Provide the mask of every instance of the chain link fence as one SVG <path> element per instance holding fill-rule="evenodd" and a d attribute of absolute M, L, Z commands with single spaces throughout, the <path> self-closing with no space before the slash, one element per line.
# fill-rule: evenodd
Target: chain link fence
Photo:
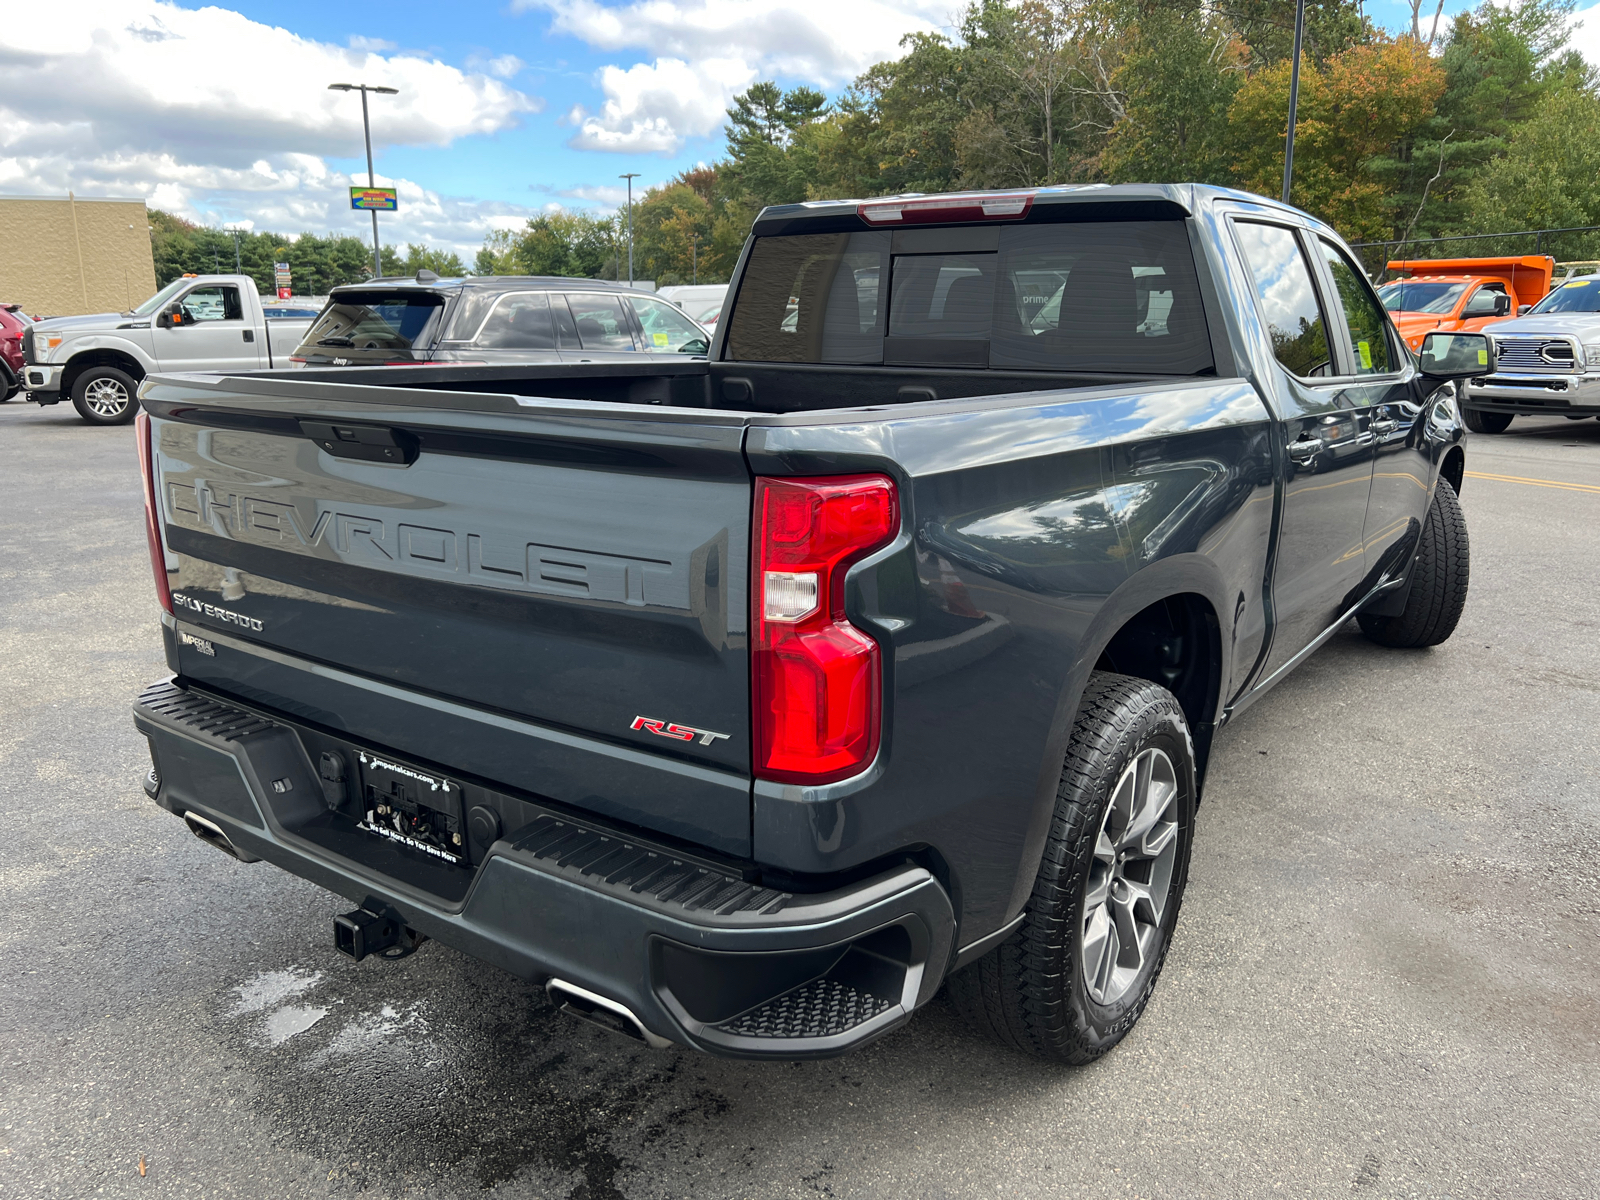
<path fill-rule="evenodd" d="M 1378 283 L 1388 278 L 1386 262 L 1409 259 L 1488 257 L 1523 255 L 1549 255 L 1559 262 L 1593 262 L 1600 259 L 1600 225 L 1517 231 L 1502 233 L 1426 238 L 1351 244 L 1371 278 Z"/>

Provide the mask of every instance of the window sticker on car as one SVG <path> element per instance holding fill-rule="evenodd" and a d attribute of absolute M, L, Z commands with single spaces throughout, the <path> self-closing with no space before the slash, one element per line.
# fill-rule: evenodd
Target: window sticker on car
<path fill-rule="evenodd" d="M 667 334 L 663 332 L 655 332 L 652 336 L 654 345 L 660 347 L 664 347 L 668 346 L 670 340 Z"/>
<path fill-rule="evenodd" d="M 1373 366 L 1373 360 L 1369 341 L 1362 341 L 1358 343 L 1358 352 L 1361 363 L 1364 370 L 1371 370 Z"/>

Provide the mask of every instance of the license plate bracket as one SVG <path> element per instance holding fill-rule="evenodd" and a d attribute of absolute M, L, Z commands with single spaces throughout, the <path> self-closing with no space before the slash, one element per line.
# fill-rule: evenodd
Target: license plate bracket
<path fill-rule="evenodd" d="M 457 865 L 467 865 L 467 833 L 464 818 L 462 785 L 437 773 L 365 751 L 358 752 L 363 815 L 357 826 L 370 833 L 437 859 Z"/>

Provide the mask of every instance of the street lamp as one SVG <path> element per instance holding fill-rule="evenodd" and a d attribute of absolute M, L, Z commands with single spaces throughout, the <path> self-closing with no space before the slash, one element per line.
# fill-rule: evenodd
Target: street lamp
<path fill-rule="evenodd" d="M 692 284 L 697 284 L 697 243 L 700 235 L 697 233 L 691 233 Z"/>
<path fill-rule="evenodd" d="M 336 83 L 329 86 L 328 90 L 357 91 L 361 92 L 364 135 L 370 187 L 375 187 L 367 96 L 369 92 L 377 94 L 392 95 L 398 94 L 398 88 L 360 84 Z M 371 211 L 373 231 L 374 261 L 374 277 L 382 276 L 377 210 Z"/>
<path fill-rule="evenodd" d="M 633 233 L 632 222 L 632 199 L 631 195 L 632 179 L 639 177 L 640 173 L 625 173 L 618 176 L 627 180 L 628 195 L 627 204 L 628 273 L 628 283 L 631 288 L 634 282 Z"/>
<path fill-rule="evenodd" d="M 1290 191 L 1291 187 L 1301 53 L 1305 18 L 1305 0 L 1297 0 L 1294 34 L 1285 159 L 1282 192 L 1282 202 L 1287 205 L 1290 201 Z"/>
<path fill-rule="evenodd" d="M 224 230 L 232 235 L 234 243 L 236 264 L 236 274 L 242 274 L 242 270 L 240 256 L 240 250 L 239 235 L 241 231 L 236 228 L 231 228 Z"/>

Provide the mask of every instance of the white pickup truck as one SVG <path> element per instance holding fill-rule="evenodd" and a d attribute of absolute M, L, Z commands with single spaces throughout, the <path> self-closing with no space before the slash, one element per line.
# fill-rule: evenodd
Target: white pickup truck
<path fill-rule="evenodd" d="M 139 382 L 151 372 L 235 371 L 286 366 L 291 353 L 305 335 L 315 314 L 303 308 L 264 309 L 253 280 L 245 275 L 205 275 L 177 278 L 130 312 L 54 318 L 34 323 L 25 331 L 23 384 L 31 401 L 49 406 L 69 398 L 85 421 L 102 426 L 130 422 L 138 410 L 136 397 Z"/>

